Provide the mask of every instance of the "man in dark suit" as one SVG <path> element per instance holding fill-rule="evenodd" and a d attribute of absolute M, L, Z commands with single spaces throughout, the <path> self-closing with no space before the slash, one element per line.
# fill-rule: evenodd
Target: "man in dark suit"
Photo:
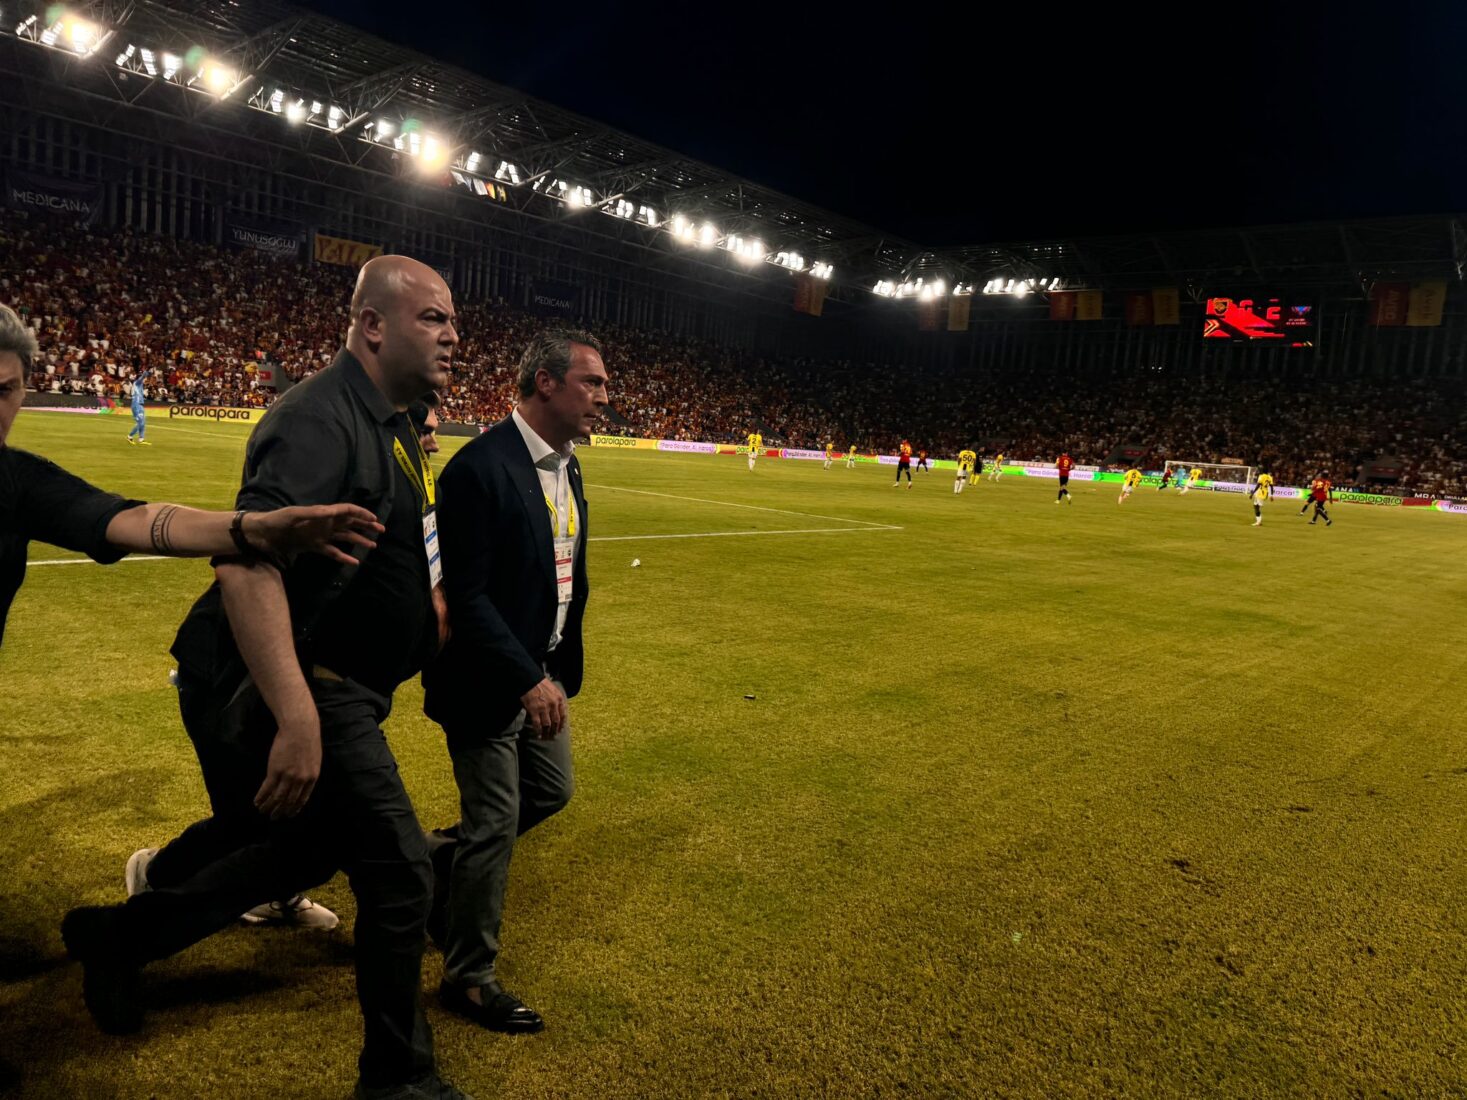
<path fill-rule="evenodd" d="M 424 674 L 426 714 L 444 727 L 461 800 L 457 842 L 434 856 L 441 875 L 451 850 L 442 999 L 444 1006 L 492 1030 L 526 1034 L 544 1028 L 538 1014 L 499 986 L 495 970 L 508 867 L 516 838 L 567 805 L 573 786 L 567 702 L 581 688 L 583 664 L 582 623 L 588 590 L 585 560 L 587 506 L 573 440 L 589 435 L 607 403 L 607 376 L 597 340 L 583 332 L 551 331 L 536 337 L 523 355 L 517 371 L 521 402 L 511 415 L 459 450 L 441 476 L 439 526 L 452 637 L 441 657 Z"/>

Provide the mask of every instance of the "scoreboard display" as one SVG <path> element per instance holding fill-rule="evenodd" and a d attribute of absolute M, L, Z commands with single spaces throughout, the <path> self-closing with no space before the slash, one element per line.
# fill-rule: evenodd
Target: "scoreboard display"
<path fill-rule="evenodd" d="M 1314 303 L 1276 296 L 1219 297 L 1209 297 L 1205 304 L 1203 338 L 1212 340 L 1245 342 L 1258 341 L 1273 342 L 1292 347 L 1314 347 L 1316 339 L 1316 309 Z"/>

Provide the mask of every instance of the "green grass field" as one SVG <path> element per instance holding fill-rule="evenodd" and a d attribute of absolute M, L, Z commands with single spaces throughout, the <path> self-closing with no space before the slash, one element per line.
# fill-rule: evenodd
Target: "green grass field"
<path fill-rule="evenodd" d="M 1072 506 L 1053 506 L 1053 482 L 985 482 L 955 498 L 946 471 L 893 491 L 890 470 L 715 457 L 582 450 L 592 521 L 587 685 L 572 706 L 579 790 L 569 809 L 523 841 L 514 859 L 501 972 L 507 985 L 548 1018 L 544 1035 L 514 1039 L 481 1032 L 433 1004 L 442 959 L 430 950 L 422 975 L 444 1075 L 477 1097 L 1447 1096 L 1467 1091 L 1467 758 L 1462 699 L 1467 673 L 1467 521 L 1433 512 L 1338 505 L 1334 528 L 1310 527 L 1279 501 L 1257 531 L 1241 498 L 1141 490 L 1126 507 L 1080 483 Z M 352 896 L 340 878 L 313 894 L 347 918 L 334 935 L 234 928 L 147 972 L 148 1026 L 134 1039 L 99 1035 L 81 1005 L 79 968 L 64 961 L 56 923 L 71 905 L 120 900 L 126 856 L 170 837 L 207 808 L 168 678 L 172 633 L 210 573 L 199 561 L 33 567 L 13 611 L 1 662 L 5 786 L 0 801 L 0 1054 L 33 1097 L 345 1097 L 360 1042 L 349 949 Z M 151 450 L 125 446 L 126 420 L 23 413 L 10 440 L 128 495 L 223 508 L 233 498 L 246 428 L 151 425 Z M 457 798 L 441 737 L 406 684 L 387 729 L 424 824 L 454 820 Z M 36 545 L 35 561 L 75 556 Z"/>

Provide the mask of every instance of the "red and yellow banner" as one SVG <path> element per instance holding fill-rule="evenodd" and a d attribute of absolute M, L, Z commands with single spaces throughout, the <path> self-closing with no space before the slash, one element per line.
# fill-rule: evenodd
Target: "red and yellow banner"
<path fill-rule="evenodd" d="M 965 295 L 961 296 L 954 295 L 949 302 L 947 328 L 948 332 L 963 332 L 968 331 L 969 327 L 971 303 L 971 297 Z"/>
<path fill-rule="evenodd" d="M 1411 288 L 1407 283 L 1387 283 L 1377 282 L 1370 289 L 1369 323 L 1374 326 L 1383 327 L 1403 326 L 1406 322 L 1407 307 Z"/>
<path fill-rule="evenodd" d="M 1049 294 L 1049 319 L 1059 321 L 1071 321 L 1075 319 L 1076 305 L 1076 291 L 1054 291 Z"/>
<path fill-rule="evenodd" d="M 1408 301 L 1405 324 L 1409 327 L 1436 327 L 1441 325 L 1447 284 L 1443 279 L 1414 284 L 1411 288 Z"/>
<path fill-rule="evenodd" d="M 1174 287 L 1152 289 L 1151 295 L 1153 306 L 1153 323 L 1157 326 L 1172 326 L 1180 324 L 1180 296 L 1178 288 Z"/>
<path fill-rule="evenodd" d="M 1154 317 L 1153 300 L 1151 292 L 1135 292 L 1127 294 L 1125 302 L 1125 323 L 1129 326 L 1152 326 Z"/>
<path fill-rule="evenodd" d="M 806 274 L 799 274 L 795 278 L 793 307 L 795 311 L 817 317 L 821 316 L 828 286 L 825 281 Z"/>
<path fill-rule="evenodd" d="M 369 244 L 348 239 L 332 237 L 317 233 L 314 239 L 314 257 L 317 262 L 359 268 L 369 260 L 383 254 L 382 246 Z"/>
<path fill-rule="evenodd" d="M 1075 319 L 1079 321 L 1099 321 L 1102 317 L 1102 292 L 1098 290 L 1083 290 L 1077 292 Z"/>

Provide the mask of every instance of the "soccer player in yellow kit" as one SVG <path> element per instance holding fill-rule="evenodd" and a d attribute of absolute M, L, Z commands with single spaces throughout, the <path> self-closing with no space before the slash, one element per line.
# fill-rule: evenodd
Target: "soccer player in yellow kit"
<path fill-rule="evenodd" d="M 849 449 L 847 456 L 846 469 L 855 468 L 856 463 L 857 449 L 853 443 Z"/>
<path fill-rule="evenodd" d="M 995 481 L 1001 476 L 1002 468 L 1005 456 L 1000 451 L 994 458 L 989 474 L 989 480 Z"/>
<path fill-rule="evenodd" d="M 1252 490 L 1251 495 L 1255 516 L 1254 527 L 1262 524 L 1262 504 L 1271 497 L 1274 480 L 1270 474 L 1262 472 Z"/>
<path fill-rule="evenodd" d="M 1195 487 L 1202 477 L 1202 472 L 1200 468 L 1192 468 L 1188 474 L 1186 481 L 1181 488 L 1180 493 L 1185 494 L 1190 488 Z"/>
<path fill-rule="evenodd" d="M 1117 502 L 1122 505 L 1140 483 L 1142 479 L 1142 472 L 1135 467 L 1127 470 L 1123 478 L 1122 490 Z"/>
<path fill-rule="evenodd" d="M 835 445 L 832 440 L 825 445 L 825 452 L 824 469 L 828 470 L 833 465 L 833 457 Z"/>
<path fill-rule="evenodd" d="M 970 449 L 964 449 L 957 454 L 957 474 L 954 491 L 955 494 L 961 493 L 967 480 L 972 476 L 977 457 L 976 453 Z"/>
<path fill-rule="evenodd" d="M 763 444 L 762 435 L 757 432 L 751 432 L 748 437 L 748 466 L 750 471 L 754 470 L 756 456 L 762 448 Z"/>

